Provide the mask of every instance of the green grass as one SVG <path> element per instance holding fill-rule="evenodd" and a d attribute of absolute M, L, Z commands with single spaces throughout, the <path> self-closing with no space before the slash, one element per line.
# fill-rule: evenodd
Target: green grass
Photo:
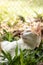
<path fill-rule="evenodd" d="M 15 56 L 12 58 L 11 54 L 8 52 L 6 52 L 2 50 L 2 52 L 4 56 L 3 55 L 4 59 L 7 58 L 8 62 L 7 60 L 7 65 L 13 65 L 11 64 L 16 65 L 36 65 L 41 62 L 43 62 L 43 40 L 42 40 L 40 45 L 39 48 L 35 48 L 34 50 L 27 50 L 29 49 L 25 50 L 27 49 L 21 50 L 20 48 L 19 52 L 20 50 L 20 54 L 18 56 L 18 46 L 16 47 L 15 52 Z"/>

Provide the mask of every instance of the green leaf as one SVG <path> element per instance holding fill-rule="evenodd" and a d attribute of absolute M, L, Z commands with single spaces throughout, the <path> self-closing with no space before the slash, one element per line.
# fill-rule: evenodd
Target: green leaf
<path fill-rule="evenodd" d="M 8 62 L 11 63 L 12 62 L 12 58 L 10 53 L 8 52 L 6 52 L 2 50 L 2 52 L 5 58 L 7 58 Z"/>
<path fill-rule="evenodd" d="M 12 27 L 11 22 L 7 22 L 7 25 L 10 27 Z"/>
<path fill-rule="evenodd" d="M 5 33 L 3 37 L 3 39 L 11 42 L 13 40 L 13 36 L 12 33 L 8 32 L 4 29 L 3 28 L 4 33 Z"/>
<path fill-rule="evenodd" d="M 18 54 L 18 44 L 15 49 L 15 55 L 17 58 Z"/>
<path fill-rule="evenodd" d="M 38 16 L 36 17 L 42 19 L 43 16 L 37 12 L 35 11 L 33 12 Z"/>
<path fill-rule="evenodd" d="M 20 59 L 21 65 L 25 65 L 23 61 L 24 61 L 23 54 L 23 52 L 20 48 Z"/>

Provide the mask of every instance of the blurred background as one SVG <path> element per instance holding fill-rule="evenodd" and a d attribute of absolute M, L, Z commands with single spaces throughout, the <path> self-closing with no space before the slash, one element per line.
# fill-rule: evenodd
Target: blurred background
<path fill-rule="evenodd" d="M 34 10 L 39 13 L 43 16 L 43 0 L 0 0 L 0 19 L 2 17 L 2 20 L 4 18 L 5 19 L 8 15 L 8 17 L 16 15 L 21 15 L 25 17 L 29 16 L 33 15 L 31 16 L 36 16 L 36 13 L 35 15 Z M 3 16 L 1 16 L 1 15 L 2 15 Z"/>
<path fill-rule="evenodd" d="M 0 0 L 0 23 L 4 21 L 13 21 L 11 22 L 15 21 L 16 16 L 19 15 L 24 17 L 24 18 L 33 16 L 31 17 L 34 17 L 38 15 L 34 12 L 36 12 L 41 15 L 38 16 L 41 16 L 43 19 L 43 0 Z M 43 29 L 43 24 L 41 24 L 42 26 Z"/>

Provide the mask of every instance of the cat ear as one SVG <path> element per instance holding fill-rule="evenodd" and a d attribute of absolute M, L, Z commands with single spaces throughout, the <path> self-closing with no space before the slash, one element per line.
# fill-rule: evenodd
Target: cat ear
<path fill-rule="evenodd" d="M 40 23 L 37 23 L 36 33 L 40 35 L 41 33 L 41 28 Z"/>
<path fill-rule="evenodd" d="M 40 22 L 36 22 L 38 23 L 34 22 L 32 27 L 32 24 L 31 27 L 31 31 L 36 34 L 39 35 L 41 34 L 41 29 Z"/>

